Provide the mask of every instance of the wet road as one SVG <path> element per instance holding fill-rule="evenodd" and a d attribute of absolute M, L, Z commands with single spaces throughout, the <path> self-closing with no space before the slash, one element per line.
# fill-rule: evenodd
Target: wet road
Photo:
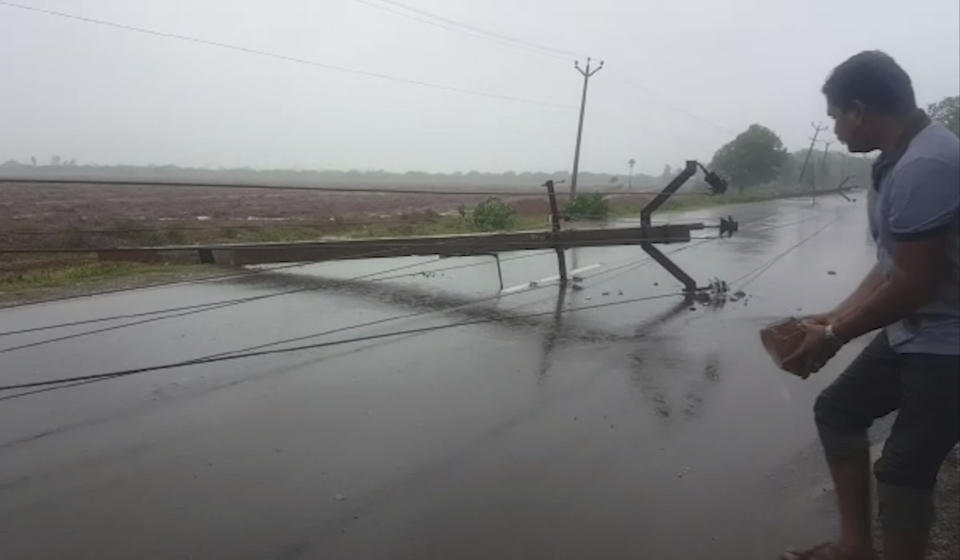
<path fill-rule="evenodd" d="M 717 306 L 684 303 L 680 295 L 582 310 L 578 308 L 678 292 L 680 285 L 634 247 L 577 250 L 567 258 L 581 271 L 583 289 L 559 295 L 552 285 L 499 297 L 496 266 L 490 257 L 443 259 L 414 258 L 310 265 L 230 281 L 157 288 L 0 311 L 0 331 L 296 290 L 289 294 L 4 352 L 6 348 L 134 321 L 124 320 L 0 337 L 0 378 L 4 384 L 96 373 L 176 361 L 398 316 L 407 317 L 297 342 L 301 344 L 468 321 L 476 324 L 295 352 L 148 373 L 0 401 L 0 559 L 118 558 L 348 559 L 774 558 L 785 546 L 817 543 L 832 535 L 831 505 L 810 412 L 816 394 L 858 349 L 854 342 L 818 376 L 803 382 L 775 369 L 759 343 L 757 330 L 777 317 L 828 309 L 853 288 L 872 263 L 863 207 L 832 196 L 817 201 L 794 200 L 672 215 L 670 221 L 709 220 L 731 213 L 741 221 L 741 232 L 732 239 L 694 242 L 672 257 L 699 281 L 720 277 L 739 289 L 736 279 L 819 231 L 745 287 L 748 299 Z M 503 254 L 504 283 L 508 288 L 557 273 L 550 254 Z"/>

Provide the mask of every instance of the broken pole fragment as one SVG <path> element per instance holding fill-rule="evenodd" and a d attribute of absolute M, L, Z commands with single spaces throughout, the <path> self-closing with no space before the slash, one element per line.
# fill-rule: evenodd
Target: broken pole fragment
<path fill-rule="evenodd" d="M 543 186 L 547 188 L 551 213 L 551 229 L 553 240 L 557 242 L 561 224 L 561 219 L 558 207 L 553 180 L 547 180 Z M 565 250 L 557 244 L 555 250 L 557 255 L 559 274 L 559 278 L 561 287 L 565 287 L 567 283 L 567 272 L 565 254 Z"/>

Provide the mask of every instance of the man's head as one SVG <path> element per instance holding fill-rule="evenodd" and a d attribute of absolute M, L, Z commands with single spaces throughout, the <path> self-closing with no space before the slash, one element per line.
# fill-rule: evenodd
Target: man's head
<path fill-rule="evenodd" d="M 895 122 L 910 115 L 916 108 L 915 96 L 910 78 L 892 57 L 880 51 L 864 51 L 853 56 L 835 68 L 829 76 L 822 89 L 827 99 L 828 113 L 835 121 L 834 131 L 838 139 L 845 144 L 851 152 L 867 152 L 880 148 L 884 129 L 891 122 Z"/>

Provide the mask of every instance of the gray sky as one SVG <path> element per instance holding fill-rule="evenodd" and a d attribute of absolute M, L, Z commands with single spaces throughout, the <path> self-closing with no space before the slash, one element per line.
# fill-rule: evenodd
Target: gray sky
<path fill-rule="evenodd" d="M 547 106 L 463 94 L 381 80 L 0 6 L 0 159 L 48 160 L 53 153 L 85 163 L 175 164 L 184 166 L 453 171 L 568 170 L 572 157 L 581 82 L 569 56 L 553 56 L 433 26 L 352 0 L 136 0 L 18 0 L 21 4 L 248 47 L 361 70 L 543 102 Z M 819 88 L 831 68 L 856 51 L 879 48 L 893 55 L 912 76 L 921 105 L 960 91 L 960 4 L 955 0 L 803 0 L 675 0 L 671 2 L 612 0 L 402 0 L 407 5 L 510 36 L 605 59 L 606 67 L 591 80 L 581 170 L 622 172 L 631 156 L 637 160 L 636 170 L 657 175 L 665 164 L 676 166 L 690 158 L 709 159 L 716 148 L 754 121 L 771 127 L 792 150 L 807 145 L 811 120 L 827 120 Z"/>

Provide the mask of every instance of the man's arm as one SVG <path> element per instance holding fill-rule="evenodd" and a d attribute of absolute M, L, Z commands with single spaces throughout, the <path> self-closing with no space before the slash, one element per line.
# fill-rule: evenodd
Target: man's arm
<path fill-rule="evenodd" d="M 946 232 L 934 237 L 915 241 L 898 242 L 893 250 L 894 270 L 888 279 L 881 278 L 879 284 L 864 298 L 857 302 L 852 296 L 849 303 L 842 306 L 840 313 L 834 316 L 831 322 L 835 336 L 842 342 L 846 341 L 899 320 L 931 300 L 936 296 L 945 269 L 947 240 Z"/>
<path fill-rule="evenodd" d="M 803 374 L 818 370 L 834 355 L 843 343 L 862 334 L 887 325 L 906 316 L 934 298 L 943 279 L 947 264 L 948 236 L 953 235 L 960 206 L 960 168 L 953 162 L 936 158 L 919 158 L 896 171 L 896 186 L 891 186 L 883 217 L 894 240 L 892 251 L 893 271 L 887 277 L 871 272 L 854 294 L 838 308 L 829 323 L 835 336 L 831 338 L 821 317 L 804 323 L 806 332 L 800 347 L 784 362 L 784 369 Z M 871 291 L 869 286 L 881 276 Z"/>
<path fill-rule="evenodd" d="M 784 360 L 784 369 L 802 375 L 817 371 L 849 340 L 867 332 L 880 328 L 906 316 L 935 297 L 946 263 L 946 235 L 939 235 L 929 239 L 898 243 L 895 248 L 894 257 L 895 268 L 889 279 L 881 278 L 871 292 L 868 288 L 872 283 L 873 270 L 858 289 L 839 308 L 840 314 L 831 320 L 835 340 L 827 339 L 825 325 L 807 322 L 804 340 L 795 352 Z"/>
<path fill-rule="evenodd" d="M 881 286 L 884 280 L 878 263 L 869 271 L 855 290 L 845 299 L 832 310 L 829 312 L 806 318 L 816 323 L 825 325 L 832 322 L 842 315 L 849 309 L 858 307 Z"/>

